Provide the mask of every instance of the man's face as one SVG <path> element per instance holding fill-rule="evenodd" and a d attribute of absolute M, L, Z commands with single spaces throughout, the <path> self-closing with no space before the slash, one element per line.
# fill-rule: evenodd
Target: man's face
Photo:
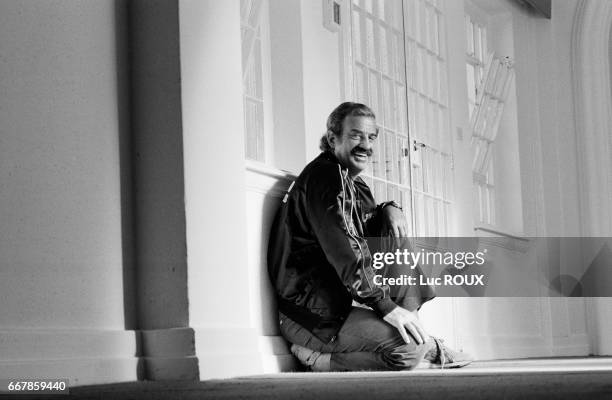
<path fill-rule="evenodd" d="M 333 147 L 335 156 L 337 157 L 343 167 L 348 169 L 351 176 L 355 177 L 365 169 L 372 154 L 372 146 L 378 135 L 375 121 L 372 117 L 356 116 L 347 116 L 344 120 L 342 126 L 342 135 L 339 137 L 329 133 L 328 138 Z"/>

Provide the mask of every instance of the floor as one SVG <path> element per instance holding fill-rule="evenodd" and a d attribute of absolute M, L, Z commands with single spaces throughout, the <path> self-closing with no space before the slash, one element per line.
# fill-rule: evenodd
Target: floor
<path fill-rule="evenodd" d="M 285 373 L 196 382 L 171 381 L 167 382 L 136 382 L 72 388 L 70 396 L 62 396 L 62 399 L 208 399 L 348 399 L 352 400 L 369 399 L 499 399 L 612 399 L 612 358 L 608 357 L 592 358 L 540 359 L 477 362 L 465 368 L 453 370 L 420 370 L 401 372 L 306 373 Z"/>

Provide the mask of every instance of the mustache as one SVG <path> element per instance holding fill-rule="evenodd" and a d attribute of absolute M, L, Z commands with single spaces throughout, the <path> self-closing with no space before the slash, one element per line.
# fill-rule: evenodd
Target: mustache
<path fill-rule="evenodd" d="M 365 149 L 362 147 L 358 147 L 360 146 L 356 147 L 351 150 L 351 154 L 362 153 L 367 153 L 365 154 L 369 157 L 371 157 L 373 153 L 373 150 L 371 149 Z"/>

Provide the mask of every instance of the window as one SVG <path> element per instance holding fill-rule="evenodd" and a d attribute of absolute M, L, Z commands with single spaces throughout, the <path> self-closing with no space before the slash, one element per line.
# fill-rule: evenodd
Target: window
<path fill-rule="evenodd" d="M 466 75 L 469 115 L 472 126 L 479 103 L 478 102 L 481 93 L 485 67 L 485 59 L 489 53 L 487 45 L 487 32 L 485 22 L 467 13 L 465 17 L 466 41 Z M 478 222 L 490 225 L 495 225 L 495 206 L 494 163 L 492 159 L 493 149 L 493 142 L 487 141 L 483 135 L 478 135 L 473 129 L 472 134 L 472 146 L 474 150 L 473 175 L 475 190 L 475 203 L 478 207 L 477 214 Z"/>
<path fill-rule="evenodd" d="M 486 27 L 468 14 L 465 16 L 466 30 L 466 55 L 467 61 L 466 65 L 468 93 L 469 114 L 472 118 L 478 93 L 478 87 L 483 78 L 485 66 L 485 58 L 488 52 L 487 41 L 487 34 Z"/>
<path fill-rule="evenodd" d="M 471 140 L 473 155 L 472 169 L 476 210 L 476 225 L 490 227 L 507 232 L 517 233 L 522 231 L 522 208 L 520 204 L 520 168 L 518 156 L 518 134 L 514 80 L 512 32 L 512 17 L 501 2 L 474 0 L 467 0 L 465 12 L 466 50 L 466 78 L 468 94 L 469 114 L 472 131 Z"/>
<path fill-rule="evenodd" d="M 243 91 L 245 131 L 245 154 L 247 159 L 264 162 L 270 160 L 271 137 L 269 133 L 270 119 L 270 69 L 268 15 L 268 0 L 241 0 L 241 29 L 242 51 Z"/>
<path fill-rule="evenodd" d="M 500 124 L 509 90 L 514 74 L 511 60 L 507 57 L 501 59 L 490 53 L 483 75 L 477 87 L 475 105 L 471 115 L 473 159 L 473 177 L 477 192 L 479 208 L 479 221 L 491 225 L 496 225 L 495 210 L 494 164 L 493 159 L 495 141 L 499 131 Z"/>
<path fill-rule="evenodd" d="M 450 218 L 452 187 L 452 155 L 449 125 L 444 18 L 440 0 L 353 0 L 350 5 L 351 25 L 349 31 L 343 31 L 349 40 L 345 45 L 351 49 L 345 70 L 349 78 L 345 97 L 368 104 L 376 113 L 380 131 L 371 168 L 364 176 L 378 201 L 393 200 L 401 202 L 406 213 L 413 223 L 412 236 L 439 236 L 451 232 Z"/>

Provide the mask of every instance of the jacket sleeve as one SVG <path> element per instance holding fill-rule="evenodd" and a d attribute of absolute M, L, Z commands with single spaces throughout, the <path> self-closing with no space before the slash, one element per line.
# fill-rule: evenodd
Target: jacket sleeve
<path fill-rule="evenodd" d="M 384 316 L 397 306 L 390 298 L 390 291 L 388 286 L 379 286 L 374 284 L 374 273 L 370 252 L 366 242 L 363 237 L 358 236 L 353 224 L 351 207 L 355 195 L 347 185 L 340 169 L 335 171 L 330 167 L 323 173 L 314 174 L 308 182 L 305 189 L 306 209 L 313 231 L 329 262 L 333 266 L 342 282 L 356 301 L 369 306 L 375 310 L 380 316 Z"/>

